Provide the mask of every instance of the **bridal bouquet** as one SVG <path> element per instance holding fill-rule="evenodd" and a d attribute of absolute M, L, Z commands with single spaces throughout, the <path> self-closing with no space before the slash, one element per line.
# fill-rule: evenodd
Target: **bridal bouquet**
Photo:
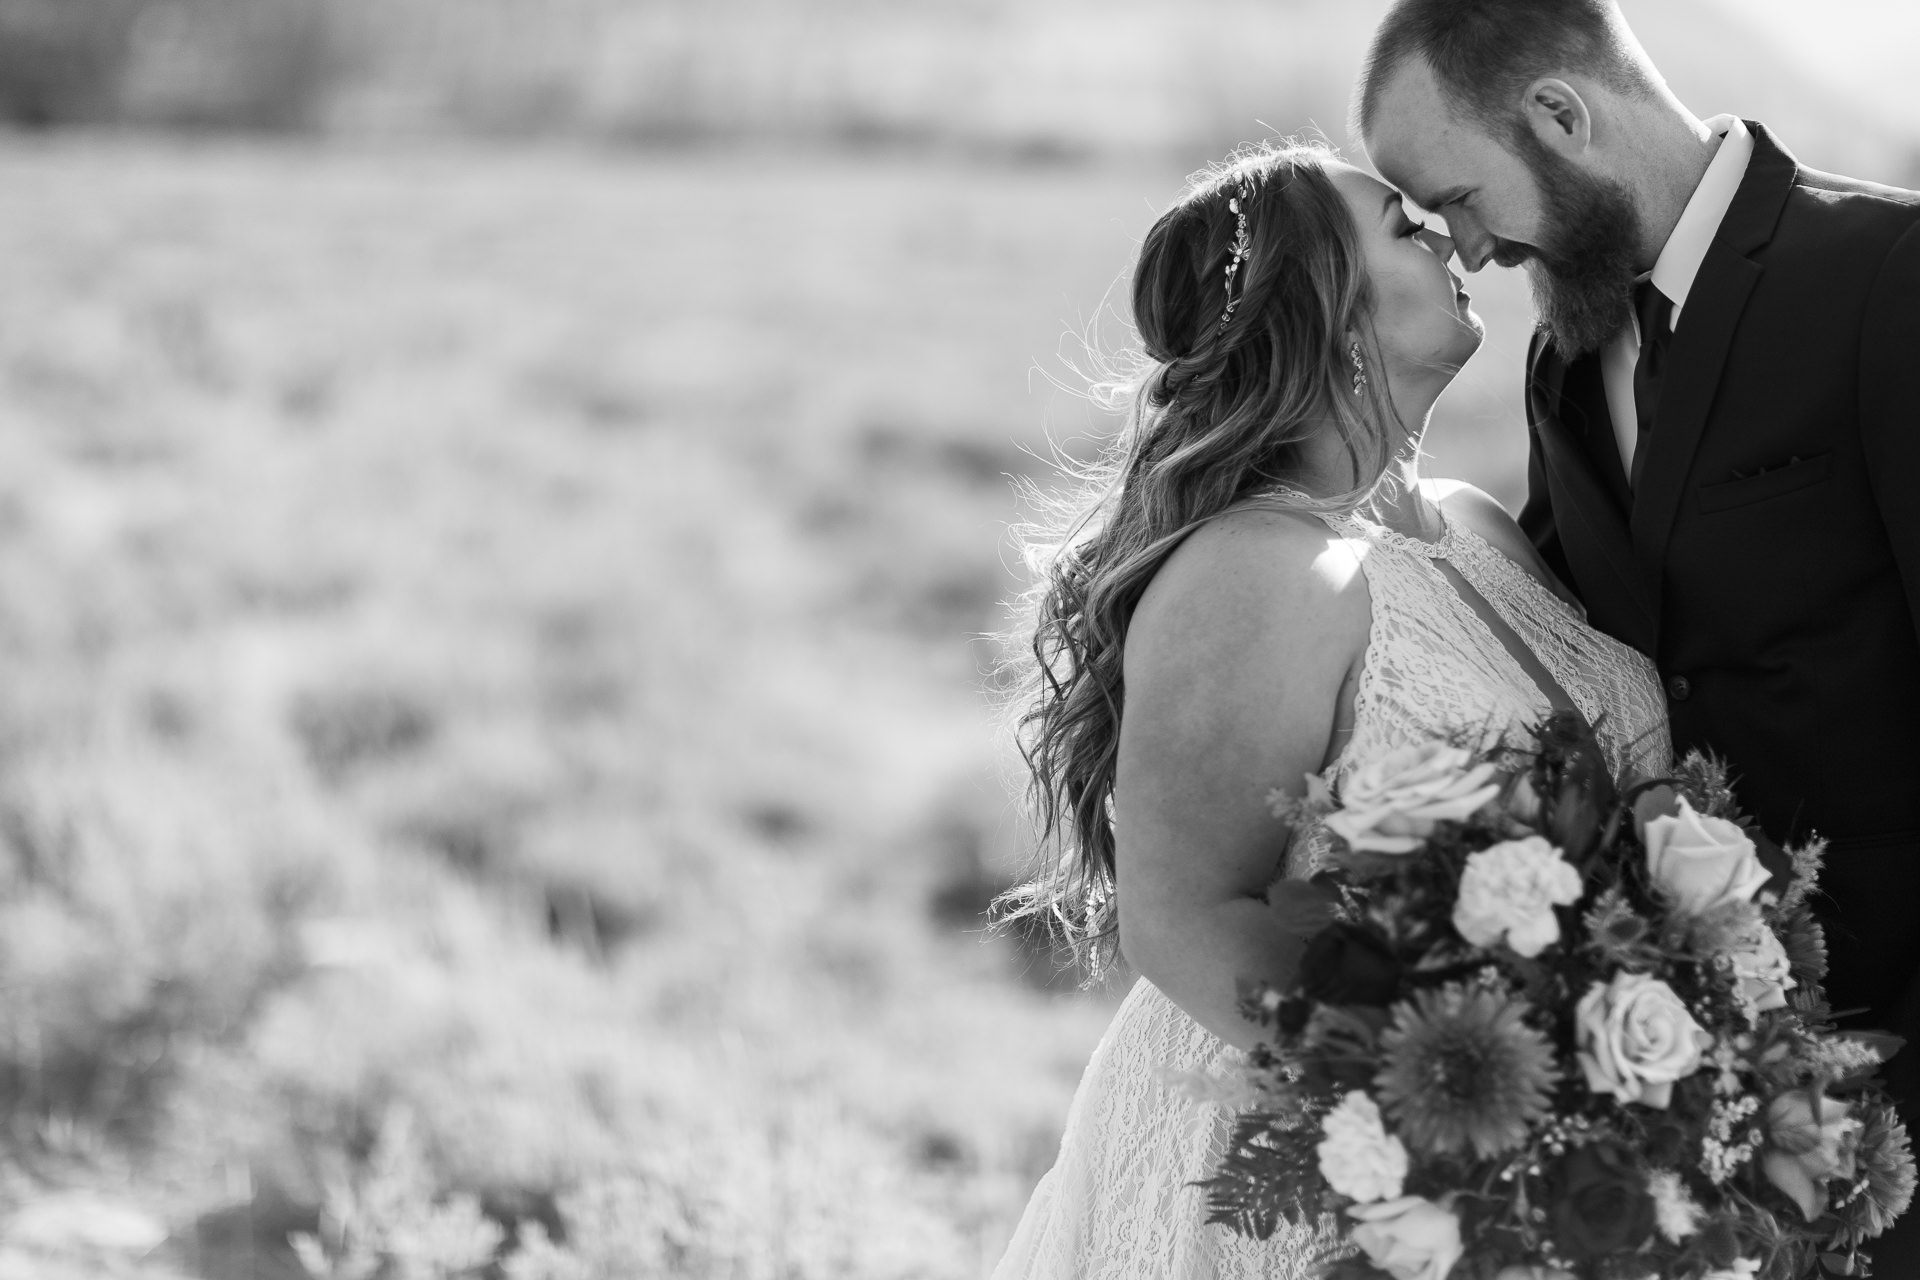
<path fill-rule="evenodd" d="M 1326 1261 L 1329 1280 L 1798 1280 L 1820 1260 L 1840 1274 L 1866 1275 L 1860 1244 L 1886 1230 L 1912 1199 L 1916 1172 L 1906 1132 L 1874 1075 L 1897 1038 L 1837 1031 L 1821 989 L 1826 963 L 1822 932 L 1809 907 L 1823 846 L 1783 852 L 1740 816 L 1721 766 L 1692 755 L 1670 777 L 1617 789 L 1589 730 L 1564 714 L 1539 726 L 1536 746 L 1476 752 L 1446 741 L 1394 752 L 1353 772 L 1337 797 L 1317 781 L 1306 802 L 1276 798 L 1280 817 L 1320 817 L 1331 836 L 1331 869 L 1312 881 L 1282 881 L 1269 897 L 1306 940 L 1293 987 L 1245 989 L 1244 1010 L 1268 1035 L 1251 1057 L 1232 1143 L 1206 1187 L 1211 1220 L 1257 1238 L 1339 1214 L 1347 1246 Z"/>

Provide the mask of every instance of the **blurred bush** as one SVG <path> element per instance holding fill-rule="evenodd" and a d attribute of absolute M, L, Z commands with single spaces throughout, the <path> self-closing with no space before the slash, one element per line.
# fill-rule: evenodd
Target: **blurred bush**
<path fill-rule="evenodd" d="M 157 758 L 96 759 L 84 770 L 41 761 L 10 763 L 0 778 L 0 1124 L 15 1154 L 87 1152 L 104 1140 L 139 1143 L 153 1135 L 181 1063 L 203 1048 L 236 1040 L 262 999 L 298 969 L 290 926 L 320 883 L 314 867 L 238 830 L 218 808 L 199 805 Z"/>
<path fill-rule="evenodd" d="M 46 126 L 111 119 L 118 114 L 120 88 L 131 56 L 133 30 L 141 14 L 144 0 L 0 0 L 0 117 L 24 126 Z"/>
<path fill-rule="evenodd" d="M 935 149 L 1043 162 L 1128 151 L 1209 155 L 1262 131 L 1343 133 L 1349 87 L 1382 0 L 1208 0 L 1177 6 L 1146 0 L 928 0 L 901 6 L 860 0 L 331 0 L 0 0 L 0 116 L 29 126 L 104 121 L 165 127 L 366 134 L 446 132 L 499 137 L 583 137 L 653 146 L 749 141 L 905 151 Z M 1627 0 L 1628 16 L 1682 97 L 1706 111 L 1738 110 L 1780 127 L 1814 164 L 1899 178 L 1915 174 L 1914 130 L 1808 78 L 1807 70 L 1714 0 Z"/>

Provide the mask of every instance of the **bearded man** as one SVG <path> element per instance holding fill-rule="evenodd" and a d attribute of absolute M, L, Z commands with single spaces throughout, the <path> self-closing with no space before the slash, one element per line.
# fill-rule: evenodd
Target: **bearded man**
<path fill-rule="evenodd" d="M 1676 750 L 1710 750 L 1731 762 L 1742 806 L 1783 842 L 1817 833 L 1831 840 L 1819 906 L 1831 956 L 1829 996 L 1846 1023 L 1920 1035 L 1920 522 L 1920 194 L 1807 169 L 1758 121 L 1696 117 L 1670 90 L 1611 0 L 1399 0 L 1376 31 L 1357 95 L 1358 130 L 1378 171 L 1416 203 L 1444 217 L 1463 267 L 1525 266 L 1540 322 L 1528 355 L 1529 497 L 1520 522 L 1548 565 L 1579 595 L 1595 625 L 1654 657 L 1666 689 Z M 1913 1213 L 1869 1248 L 1880 1277 L 1920 1277 L 1920 1227 Z M 1920 1096 L 1920 1042 L 1889 1064 L 1889 1082 L 1910 1125 Z"/>

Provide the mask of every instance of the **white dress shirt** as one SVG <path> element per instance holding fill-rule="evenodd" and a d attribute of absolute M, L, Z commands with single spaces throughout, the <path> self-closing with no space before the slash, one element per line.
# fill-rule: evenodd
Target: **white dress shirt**
<path fill-rule="evenodd" d="M 1671 325 L 1676 333 L 1691 286 L 1746 173 L 1754 148 L 1753 136 L 1737 116 L 1721 114 L 1704 123 L 1723 140 L 1648 276 L 1655 287 L 1672 302 Z M 1639 431 L 1633 384 L 1642 338 L 1637 314 L 1630 314 L 1628 324 L 1601 349 L 1602 375 L 1612 427 L 1625 470 L 1630 476 Z"/>

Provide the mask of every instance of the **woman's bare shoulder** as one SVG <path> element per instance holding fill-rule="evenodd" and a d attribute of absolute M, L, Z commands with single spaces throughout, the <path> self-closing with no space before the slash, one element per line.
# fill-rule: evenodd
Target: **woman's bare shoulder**
<path fill-rule="evenodd" d="M 1287 652 L 1299 658 L 1330 658 L 1329 651 L 1364 648 L 1370 610 L 1358 554 L 1347 542 L 1312 514 L 1253 508 L 1234 512 L 1207 523 L 1187 538 L 1158 571 L 1136 608 L 1127 641 L 1129 671 L 1166 661 L 1181 663 L 1260 661 Z"/>
<path fill-rule="evenodd" d="M 1500 502 L 1473 484 L 1456 480 L 1433 479 L 1421 481 L 1425 494 L 1444 510 L 1450 518 L 1467 527 L 1562 599 L 1577 605 L 1575 598 L 1546 565 L 1514 518 Z"/>

